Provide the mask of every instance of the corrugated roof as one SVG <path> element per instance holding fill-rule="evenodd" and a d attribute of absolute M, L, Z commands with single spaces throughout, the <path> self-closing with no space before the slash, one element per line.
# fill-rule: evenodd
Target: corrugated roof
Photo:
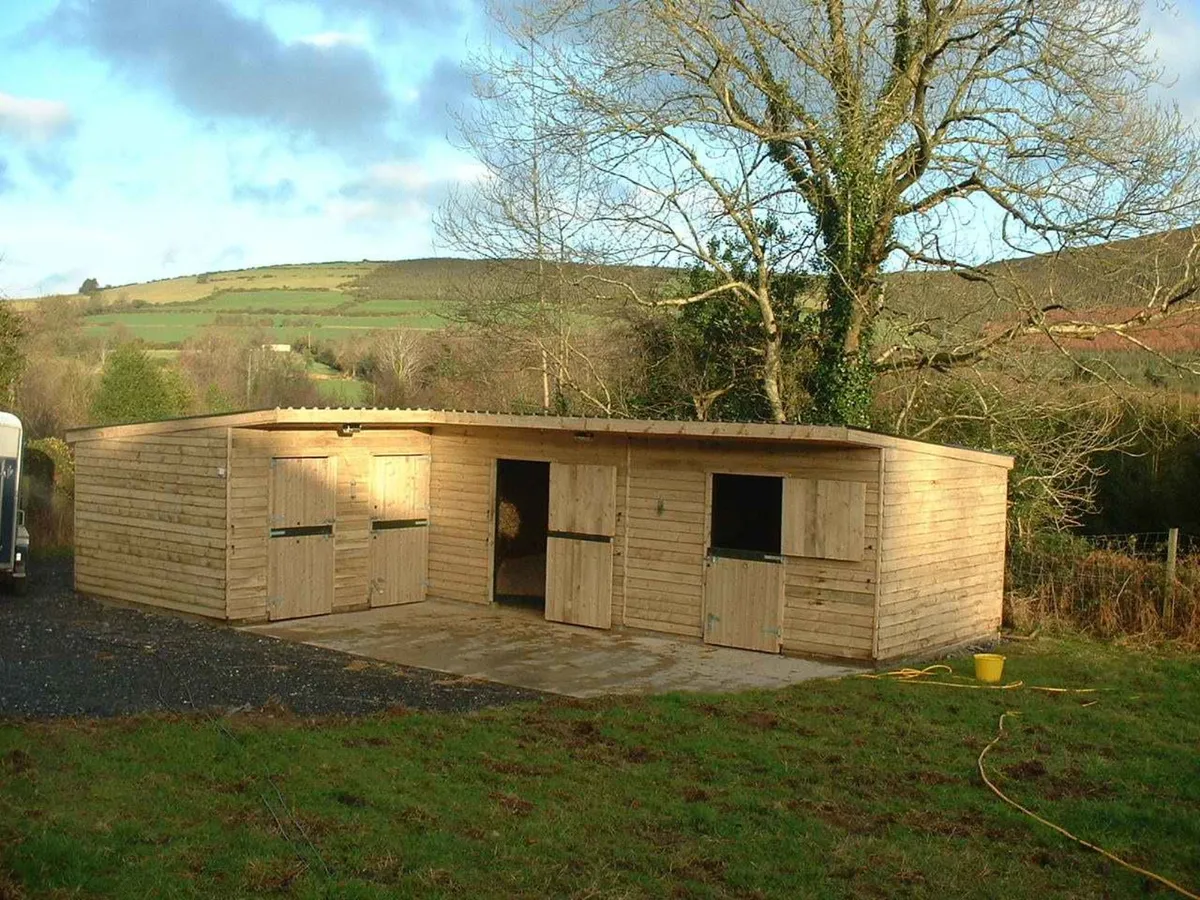
<path fill-rule="evenodd" d="M 626 419 L 584 416 L 524 415 L 479 411 L 390 408 L 326 407 L 322 408 L 278 408 L 74 429 L 67 433 L 68 442 L 162 434 L 221 427 L 272 428 L 328 427 L 349 424 L 367 428 L 448 426 L 528 429 L 667 438 L 672 437 L 756 441 L 784 441 L 852 447 L 894 447 L 941 455 L 951 455 L 1010 469 L 1014 458 L 1004 454 L 919 441 L 842 426 L 731 422 Z"/>

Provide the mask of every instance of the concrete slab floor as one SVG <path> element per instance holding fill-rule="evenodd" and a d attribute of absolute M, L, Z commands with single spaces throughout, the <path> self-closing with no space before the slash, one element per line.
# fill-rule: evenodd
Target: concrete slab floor
<path fill-rule="evenodd" d="M 811 679 L 834 677 L 858 670 L 849 667 L 722 647 L 639 633 L 599 630 L 547 622 L 535 611 L 498 606 L 477 606 L 449 601 L 430 600 L 416 604 L 247 626 L 244 630 L 384 661 L 580 698 L 621 693 L 730 692 L 757 688 L 777 688 Z"/>

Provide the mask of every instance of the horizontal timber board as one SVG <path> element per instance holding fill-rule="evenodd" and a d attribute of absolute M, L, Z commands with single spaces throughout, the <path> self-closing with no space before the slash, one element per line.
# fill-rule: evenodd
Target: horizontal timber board
<path fill-rule="evenodd" d="M 664 565 L 640 567 L 628 566 L 627 576 L 631 583 L 662 582 L 673 586 L 677 589 L 681 589 L 685 586 L 699 590 L 703 582 L 703 576 L 700 567 L 676 567 L 672 570 L 668 570 Z"/>
<path fill-rule="evenodd" d="M 892 580 L 903 579 L 932 568 L 951 570 L 980 566 L 1004 566 L 1004 545 L 1000 544 L 990 547 L 983 544 L 973 543 L 965 547 L 954 548 L 933 554 L 922 554 L 907 558 L 886 561 L 886 566 L 881 570 L 892 577 Z"/>
<path fill-rule="evenodd" d="M 93 522 L 77 519 L 75 530 L 77 538 L 90 539 L 98 541 L 124 541 L 136 547 L 147 543 L 158 544 L 171 549 L 178 548 L 182 553 L 194 546 L 199 549 L 223 551 L 226 542 L 219 536 L 199 540 L 192 536 L 185 537 L 151 528 L 139 528 L 128 526 Z"/>
<path fill-rule="evenodd" d="M 225 521 L 225 508 L 223 504 L 219 507 L 193 503 L 191 498 L 178 496 L 172 499 L 156 499 L 152 500 L 139 497 L 119 497 L 99 496 L 89 493 L 76 496 L 76 506 L 80 508 L 88 508 L 100 511 L 109 510 L 120 514 L 143 516 L 152 520 L 164 515 L 171 516 L 187 515 L 198 521 L 220 523 Z"/>
<path fill-rule="evenodd" d="M 151 596 L 160 596 L 166 599 L 174 599 L 223 611 L 225 603 L 225 592 L 200 585 L 192 585 L 188 588 L 181 587 L 180 582 L 169 578 L 160 578 L 144 571 L 134 572 L 108 566 L 97 560 L 79 559 L 76 563 L 76 581 L 104 582 L 109 585 L 138 591 Z"/>
<path fill-rule="evenodd" d="M 793 586 L 785 588 L 785 608 L 806 608 L 819 609 L 824 608 L 854 610 L 869 610 L 873 616 L 874 602 L 874 592 L 843 591 L 831 589 Z"/>
<path fill-rule="evenodd" d="M 167 598 L 134 590 L 126 586 L 110 584 L 103 581 L 80 582 L 77 578 L 76 589 L 82 594 L 93 596 L 101 600 L 109 600 L 149 607 L 163 608 L 211 619 L 225 619 L 224 610 L 171 598 Z"/>
<path fill-rule="evenodd" d="M 936 589 L 939 593 L 954 590 L 961 587 L 992 583 L 1002 580 L 1004 571 L 1002 566 L 995 564 L 968 569 L 951 567 L 924 572 L 918 576 L 913 576 L 900 580 L 889 580 L 880 587 L 881 604 L 886 605 L 901 602 L 901 598 L 912 595 L 916 592 Z"/>
<path fill-rule="evenodd" d="M 632 615 L 628 615 L 623 623 L 628 627 L 689 637 L 701 637 L 702 629 L 698 624 L 693 625 L 656 619 L 647 619 Z"/>
<path fill-rule="evenodd" d="M 165 520 L 151 520 L 144 518 L 107 514 L 86 508 L 82 509 L 76 508 L 76 523 L 81 522 L 99 525 L 122 526 L 143 531 L 151 529 L 173 533 L 193 536 L 197 538 L 215 540 L 223 542 L 225 537 L 225 529 L 213 527 L 176 523 Z"/>
<path fill-rule="evenodd" d="M 188 533 L 195 533 L 210 536 L 212 531 L 224 531 L 225 516 L 196 515 L 180 512 L 161 510 L 148 511 L 137 508 L 118 508 L 106 503 L 100 503 L 84 499 L 76 501 L 76 517 L 92 521 L 105 521 L 117 524 L 126 524 L 150 526 Z"/>
<path fill-rule="evenodd" d="M 213 566 L 206 565 L 204 560 L 181 562 L 160 559 L 147 554 L 132 555 L 113 550 L 89 547 L 76 552 L 76 564 L 82 562 L 89 566 L 94 565 L 129 575 L 125 577 L 132 579 L 136 573 L 146 573 L 158 578 L 177 581 L 183 594 L 199 588 L 210 588 L 219 592 L 224 590 L 226 575 L 223 562 Z"/>
<path fill-rule="evenodd" d="M 134 497 L 151 500 L 168 499 L 173 497 L 184 496 L 203 505 L 217 505 L 224 506 L 226 491 L 225 484 L 205 478 L 202 484 L 198 484 L 187 490 L 181 490 L 179 485 L 167 486 L 137 478 L 127 478 L 111 479 L 100 476 L 94 476 L 89 478 L 85 484 L 76 484 L 76 496 L 84 492 L 99 496 Z"/>
<path fill-rule="evenodd" d="M 841 643 L 828 643 L 813 639 L 789 638 L 785 636 L 782 640 L 783 651 L 809 656 L 850 659 L 855 660 L 870 659 L 870 648 L 863 648 L 848 646 Z"/>
<path fill-rule="evenodd" d="M 107 535 L 85 534 L 76 536 L 76 552 L 83 550 L 117 550 L 125 557 L 134 556 L 170 562 L 190 564 L 204 564 L 200 561 L 207 561 L 214 565 L 224 566 L 225 553 L 221 548 L 201 547 L 180 543 L 159 541 L 149 542 L 139 542 L 120 535 Z"/>

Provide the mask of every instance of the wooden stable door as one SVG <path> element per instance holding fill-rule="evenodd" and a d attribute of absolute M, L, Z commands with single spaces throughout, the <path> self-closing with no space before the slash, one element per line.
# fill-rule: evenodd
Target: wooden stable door
<path fill-rule="evenodd" d="M 334 530 L 336 487 L 334 460 L 324 457 L 310 458 L 276 458 L 271 461 L 269 549 L 268 556 L 268 617 L 273 620 L 317 615 L 331 612 L 334 592 Z"/>
<path fill-rule="evenodd" d="M 705 561 L 704 595 L 705 607 L 704 639 L 706 643 L 738 648 L 778 653 L 781 649 L 782 615 L 785 568 L 781 560 L 740 558 L 711 551 Z"/>
<path fill-rule="evenodd" d="M 613 571 L 613 540 L 616 518 L 616 467 L 552 463 L 550 470 L 550 493 L 547 550 L 545 616 L 547 620 L 606 629 L 610 627 Z"/>
<path fill-rule="evenodd" d="M 371 490 L 370 602 L 373 607 L 419 602 L 425 598 L 428 534 L 430 460 L 427 455 L 375 456 L 372 463 Z"/>

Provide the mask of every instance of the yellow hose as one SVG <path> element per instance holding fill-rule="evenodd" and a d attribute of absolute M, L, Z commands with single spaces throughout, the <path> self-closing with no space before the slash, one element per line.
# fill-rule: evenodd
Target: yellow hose
<path fill-rule="evenodd" d="M 972 689 L 1009 690 L 1026 687 L 1023 681 L 1015 681 L 1000 685 L 928 680 L 928 676 L 943 674 L 953 675 L 952 667 L 944 664 L 934 664 L 923 669 L 905 668 L 883 673 L 862 673 L 859 677 L 878 680 L 891 679 L 903 683 L 915 683 Z M 1031 690 L 1052 693 L 1095 693 L 1099 689 L 1091 688 L 1079 689 L 1044 686 L 1027 686 Z"/>
<path fill-rule="evenodd" d="M 978 769 L 983 781 L 998 797 L 1024 814 L 1079 844 L 1096 852 L 1127 869 L 1151 879 L 1175 891 L 1190 900 L 1200 900 L 1200 896 L 1160 875 L 1127 862 L 1106 850 L 1074 835 L 1062 827 L 1040 816 L 1008 797 L 988 778 L 984 765 L 985 756 L 1001 739 L 1005 733 L 1004 724 L 1007 715 L 1020 715 L 1013 710 L 1000 715 L 998 735 L 983 749 L 978 758 Z M 929 680 L 929 676 L 946 674 L 953 675 L 952 667 L 944 664 L 935 664 L 922 669 L 905 668 L 883 673 L 862 673 L 860 677 L 879 680 L 888 679 L 904 683 L 937 685 L 957 688 L 1009 690 L 1025 687 L 1023 681 L 1015 681 L 1003 685 L 977 684 Z M 1086 694 L 1095 693 L 1100 689 L 1092 688 L 1065 688 L 1049 686 L 1029 686 L 1029 690 L 1058 694 Z M 1083 708 L 1095 705 L 1098 699 L 1082 704 Z"/>
<path fill-rule="evenodd" d="M 1001 799 L 1019 811 L 1077 843 L 1098 853 L 1125 868 L 1157 882 L 1192 900 L 1200 900 L 1200 896 L 1164 877 L 1128 862 L 1100 847 L 1076 836 L 1060 826 L 1038 815 L 1007 796 L 989 779 L 984 766 L 984 760 L 987 754 L 1001 739 L 1005 733 L 1004 724 L 1007 715 L 1019 715 L 1015 712 L 1010 711 L 1000 715 L 998 732 L 995 738 L 983 749 L 978 758 L 978 769 L 984 783 Z"/>

